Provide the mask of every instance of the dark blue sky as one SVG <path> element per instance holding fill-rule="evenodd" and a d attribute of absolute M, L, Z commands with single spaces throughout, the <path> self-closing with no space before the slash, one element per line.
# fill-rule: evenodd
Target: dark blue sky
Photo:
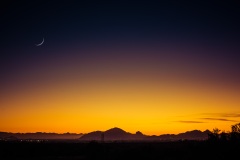
<path fill-rule="evenodd" d="M 60 52 L 66 49 L 70 51 L 74 48 L 90 49 L 109 48 L 123 48 L 130 47 L 142 50 L 141 47 L 149 48 L 159 46 L 167 47 L 171 49 L 175 46 L 182 46 L 192 48 L 201 48 L 209 51 L 208 52 L 192 53 L 195 58 L 206 59 L 207 63 L 199 65 L 199 67 L 215 65 L 220 70 L 226 70 L 227 73 L 233 72 L 233 77 L 239 78 L 238 74 L 239 70 L 240 58 L 239 53 L 240 49 L 240 23 L 239 19 L 240 11 L 239 9 L 240 5 L 238 1 L 193 1 L 189 2 L 169 1 L 154 2 L 150 1 L 111 1 L 107 2 L 93 1 L 39 1 L 9 1 L 6 3 L 1 2 L 1 46 L 0 50 L 3 58 L 1 58 L 1 76 L 6 77 L 25 68 L 28 68 L 42 60 L 60 56 L 65 56 L 66 52 Z M 43 46 L 37 48 L 35 44 L 40 43 L 44 36 L 45 42 Z M 88 56 L 89 53 L 81 52 L 80 56 Z M 146 57 L 154 57 L 153 52 L 146 55 Z M 178 53 L 183 57 L 189 53 Z M 73 54 L 69 52 L 67 54 Z"/>
<path fill-rule="evenodd" d="M 3 47 L 6 48 L 18 45 L 23 47 L 29 43 L 41 41 L 41 37 L 45 37 L 53 45 L 64 45 L 78 41 L 90 41 L 97 40 L 118 39 L 126 37 L 138 39 L 148 37 L 151 39 L 166 39 L 176 38 L 180 40 L 185 39 L 191 40 L 192 39 L 206 41 L 210 40 L 218 42 L 233 43 L 237 41 L 239 37 L 239 3 L 235 2 L 222 2 L 218 1 L 212 2 L 208 2 L 196 1 L 192 2 L 164 1 L 158 2 L 144 1 L 146 2 L 139 1 L 135 2 L 121 1 L 104 2 L 94 1 L 67 1 L 63 2 L 51 1 L 33 1 L 29 2 L 25 1 L 21 2 L 16 1 L 1 5 L 3 34 L 5 39 Z M 228 38 L 227 40 L 223 38 Z"/>

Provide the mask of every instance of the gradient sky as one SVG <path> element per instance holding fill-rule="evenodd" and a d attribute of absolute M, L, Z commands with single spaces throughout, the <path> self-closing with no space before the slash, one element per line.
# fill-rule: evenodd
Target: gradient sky
<path fill-rule="evenodd" d="M 231 125 L 240 122 L 240 16 L 240 5 L 237 1 L 229 2 L 204 2 L 200 1 L 188 2 L 168 1 L 159 3 L 147 1 L 128 2 L 120 1 L 105 2 L 89 1 L 70 1 L 60 2 L 39 0 L 34 2 L 20 1 L 12 1 L 0 5 L 1 14 L 0 79 L 0 131 L 15 132 L 69 132 L 84 133 L 96 130 L 106 130 L 113 127 L 119 127 L 132 133 L 139 130 L 146 134 L 177 133 L 195 129 L 203 130 L 217 128 L 228 131 Z M 44 37 L 45 43 L 37 48 L 36 44 L 41 42 Z"/>

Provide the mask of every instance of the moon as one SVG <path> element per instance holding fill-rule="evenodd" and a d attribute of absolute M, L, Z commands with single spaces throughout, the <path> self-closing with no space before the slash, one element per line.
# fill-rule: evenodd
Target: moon
<path fill-rule="evenodd" d="M 38 44 L 35 45 L 37 46 L 41 46 L 44 42 L 44 37 L 42 41 L 42 42 Z"/>

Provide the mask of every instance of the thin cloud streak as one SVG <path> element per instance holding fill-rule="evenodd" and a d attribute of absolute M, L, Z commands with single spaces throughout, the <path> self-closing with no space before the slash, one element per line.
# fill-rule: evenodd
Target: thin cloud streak
<path fill-rule="evenodd" d="M 226 117 L 239 118 L 240 118 L 240 113 L 203 113 L 200 115 L 208 116 L 224 117 L 222 118 Z"/>
<path fill-rule="evenodd" d="M 222 114 L 223 117 L 231 117 L 240 118 L 240 113 L 231 113 L 227 114 Z"/>
<path fill-rule="evenodd" d="M 198 121 L 178 121 L 176 122 L 185 123 L 204 123 L 206 122 Z"/>
<path fill-rule="evenodd" d="M 205 120 L 218 121 L 226 121 L 233 122 L 237 122 L 237 121 L 224 118 L 199 118 Z"/>

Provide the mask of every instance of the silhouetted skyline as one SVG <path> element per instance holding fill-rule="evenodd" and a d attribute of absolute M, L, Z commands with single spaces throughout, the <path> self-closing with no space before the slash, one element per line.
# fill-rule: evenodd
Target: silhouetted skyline
<path fill-rule="evenodd" d="M 52 133 L 39 132 L 33 133 L 16 133 L 4 132 L 0 132 L 0 140 L 64 140 L 95 141 L 103 142 L 116 141 L 165 141 L 190 140 L 205 140 L 208 138 L 208 134 L 211 133 L 209 130 L 202 131 L 198 130 L 187 131 L 183 133 L 176 134 L 172 134 L 168 133 L 159 135 L 148 135 L 144 134 L 140 131 L 136 131 L 135 133 L 131 133 L 124 130 L 120 128 L 115 127 L 109 129 L 105 131 L 94 131 L 87 133 L 75 134 L 77 133 L 62 133 L 64 134 Z"/>

